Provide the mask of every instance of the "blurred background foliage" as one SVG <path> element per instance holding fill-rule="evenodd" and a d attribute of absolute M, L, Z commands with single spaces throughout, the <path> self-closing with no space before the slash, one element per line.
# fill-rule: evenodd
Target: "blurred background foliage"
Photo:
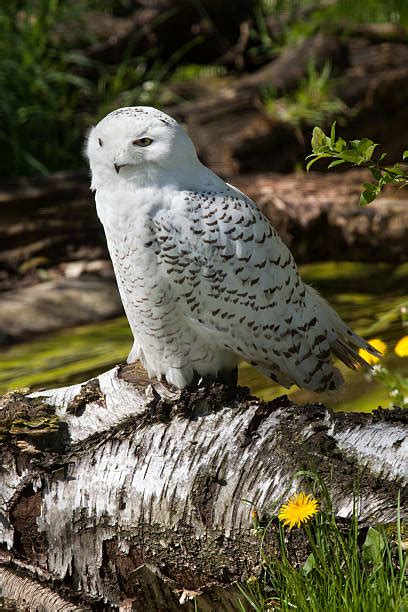
<path fill-rule="evenodd" d="M 327 1 L 299 0 L 262 0 L 237 3 L 237 18 L 244 5 L 251 16 L 245 48 L 237 61 L 227 52 L 214 58 L 208 50 L 210 42 L 216 53 L 231 33 L 220 30 L 217 14 L 223 19 L 221 4 L 200 1 L 164 3 L 163 10 L 152 17 L 154 27 L 177 17 L 182 25 L 187 3 L 206 24 L 200 31 L 189 30 L 184 37 L 179 31 L 174 39 L 179 41 L 172 49 L 157 37 L 152 45 L 140 44 L 144 27 L 134 28 L 121 49 L 120 58 L 98 55 L 97 48 L 109 33 L 110 19 L 117 21 L 112 36 L 121 36 L 126 23 L 139 3 L 128 0 L 12 0 L 0 5 L 0 108 L 1 174 L 5 176 L 44 174 L 61 168 L 72 169 L 84 166 L 82 152 L 83 135 L 89 125 L 114 107 L 135 104 L 167 104 L 178 97 L 171 89 L 172 84 L 205 76 L 237 75 L 241 72 L 254 70 L 279 54 L 284 47 L 320 31 L 336 32 L 342 22 L 342 36 L 347 36 L 347 30 L 368 22 L 408 25 L 408 3 L 404 0 Z M 333 92 L 332 82 L 334 75 L 328 62 L 320 72 L 311 64 L 308 77 L 288 99 L 275 96 L 273 91 L 264 92 L 264 100 L 269 113 L 297 124 L 302 121 L 312 124 L 345 112 L 345 105 Z M 149 2 L 140 2 L 141 7 L 149 10 Z M 235 16 L 231 13 L 230 19 L 233 29 Z M 212 62 L 196 61 L 201 58 Z"/>

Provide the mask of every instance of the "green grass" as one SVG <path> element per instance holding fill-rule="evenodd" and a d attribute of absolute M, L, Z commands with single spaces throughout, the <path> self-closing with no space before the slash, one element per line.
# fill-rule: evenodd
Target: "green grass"
<path fill-rule="evenodd" d="M 104 64 L 89 59 L 86 55 L 86 47 L 95 42 L 86 25 L 94 9 L 110 12 L 115 6 L 114 0 L 107 0 L 102 5 L 95 0 L 11 0 L 0 5 L 0 140 L 0 166 L 2 176 L 45 174 L 54 171 L 76 169 L 85 165 L 82 149 L 87 130 L 107 113 L 120 106 L 143 105 L 161 106 L 177 100 L 166 83 L 225 74 L 225 68 L 190 64 L 184 65 L 183 58 L 195 47 L 205 43 L 204 36 L 198 35 L 164 59 L 160 56 L 160 49 L 152 47 L 142 55 L 135 53 L 138 36 L 134 36 L 123 53 L 119 65 Z M 178 9 L 164 12 L 151 24 L 153 28 Z"/>
<path fill-rule="evenodd" d="M 143 104 L 160 106 L 178 101 L 169 84 L 182 80 L 226 75 L 228 71 L 221 60 L 210 67 L 184 61 L 194 46 L 206 44 L 205 36 L 199 35 L 167 58 L 159 47 L 151 48 L 141 56 L 134 51 L 139 38 L 134 36 L 123 54 L 119 65 L 101 64 L 86 57 L 86 47 L 98 41 L 87 26 L 90 13 L 95 10 L 111 13 L 130 4 L 123 0 L 39 0 L 10 0 L 0 4 L 0 165 L 2 176 L 27 175 L 80 168 L 85 165 L 82 153 L 83 142 L 87 129 L 105 114 L 118 106 Z M 295 0 L 264 0 L 253 4 L 254 15 L 246 55 L 261 65 L 279 53 L 283 47 L 317 32 L 331 32 L 340 20 L 351 24 L 375 21 L 408 24 L 408 3 L 402 0 L 355 2 L 344 0 L 329 4 Z M 330 69 L 328 65 L 319 73 L 311 67 L 307 78 L 292 96 L 276 100 L 270 91 L 264 93 L 265 103 L 271 114 L 294 123 L 323 123 L 344 112 L 344 105 L 333 95 Z M 316 8 L 305 19 L 299 19 L 298 11 L 312 5 Z M 157 22 L 167 19 L 178 7 L 159 15 Z M 277 30 L 271 29 L 268 18 L 280 24 Z M 195 3 L 197 10 L 204 8 L 199 0 Z"/>
<path fill-rule="evenodd" d="M 241 607 L 243 611 L 271 612 L 275 610 L 290 612 L 294 610 L 301 612 L 402 612 L 408 609 L 408 595 L 406 577 L 407 561 L 401 534 L 402 527 L 399 515 L 399 499 L 396 500 L 397 522 L 388 529 L 371 527 L 367 530 L 359 525 L 357 504 L 355 503 L 351 520 L 347 523 L 336 520 L 327 489 L 314 477 L 318 485 L 322 508 L 315 520 L 302 528 L 307 546 L 307 556 L 300 565 L 294 561 L 290 534 L 280 524 L 277 528 L 279 553 L 275 556 L 265 555 L 263 543 L 271 527 L 272 522 L 264 529 L 257 528 L 261 539 L 262 578 L 252 578 L 241 586 Z"/>
<path fill-rule="evenodd" d="M 80 76 L 81 68 L 88 62 L 84 56 L 61 43 L 57 43 L 55 38 L 58 25 L 73 16 L 80 17 L 72 1 L 63 3 L 58 0 L 40 0 L 36 3 L 12 0 L 0 6 L 0 27 L 2 34 L 0 38 L 0 111 L 1 118 L 0 137 L 0 160 L 2 175 L 11 176 L 18 174 L 45 173 L 51 170 L 64 168 L 69 169 L 81 164 L 81 157 L 75 154 L 78 142 L 82 137 L 81 126 L 77 119 L 77 111 L 90 89 L 90 81 Z"/>
<path fill-rule="evenodd" d="M 334 93 L 334 80 L 331 75 L 331 65 L 327 62 L 321 71 L 316 70 L 314 64 L 310 62 L 307 75 L 301 82 L 295 91 L 282 97 L 277 98 L 272 91 L 264 91 L 262 101 L 269 114 L 274 118 L 291 124 L 298 128 L 303 126 L 326 125 L 335 117 L 345 115 L 349 110 L 346 106 Z"/>
<path fill-rule="evenodd" d="M 321 32 L 330 33 L 338 32 L 340 24 L 344 37 L 356 25 L 371 23 L 393 23 L 408 27 L 408 3 L 404 0 L 337 0 L 333 2 L 327 2 L 323 0 L 260 0 L 254 4 L 254 15 L 253 24 L 250 35 L 250 42 L 248 54 L 255 62 L 260 59 L 269 59 L 277 56 L 284 47 Z M 269 27 L 272 21 L 273 27 Z"/>
<path fill-rule="evenodd" d="M 303 27 L 305 32 L 309 33 L 316 30 L 323 25 L 337 27 L 339 19 L 350 24 L 367 23 L 397 23 L 403 25 L 408 25 L 408 5 L 405 0 L 366 0 L 362 1 L 348 0 L 337 0 L 333 2 L 327 2 L 320 0 L 260 0 L 258 7 L 264 17 L 285 18 L 292 25 L 299 28 Z M 299 10 L 311 8 L 311 10 L 306 23 L 296 22 L 296 16 Z"/>
<path fill-rule="evenodd" d="M 82 50 L 73 48 L 68 32 L 72 26 L 78 32 L 76 45 L 85 47 L 95 41 L 87 31 L 86 22 L 90 11 L 101 6 L 96 0 L 38 0 L 34 2 L 27 0 L 12 0 L 0 6 L 0 97 L 0 164 L 2 176 L 45 174 L 55 170 L 79 168 L 85 164 L 82 152 L 84 138 L 89 126 L 108 112 L 121 105 L 154 104 L 158 101 L 163 80 L 168 77 L 187 49 L 182 48 L 164 63 L 158 58 L 158 49 L 153 48 L 144 56 L 135 56 L 131 44 L 126 50 L 119 65 L 106 65 L 90 60 Z M 105 9 L 114 4 L 107 1 Z M 200 44 L 198 39 L 189 44 Z M 160 18 L 167 18 L 165 13 Z"/>

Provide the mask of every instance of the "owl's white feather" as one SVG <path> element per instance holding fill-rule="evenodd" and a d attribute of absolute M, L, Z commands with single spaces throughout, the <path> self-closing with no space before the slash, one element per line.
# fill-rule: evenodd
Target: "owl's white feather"
<path fill-rule="evenodd" d="M 248 361 L 263 373 L 287 387 L 294 383 L 301 387 L 319 391 L 338 388 L 343 379 L 331 360 L 335 354 L 351 367 L 365 363 L 357 352 L 360 347 L 376 354 L 375 350 L 346 326 L 330 306 L 312 289 L 303 283 L 291 254 L 267 219 L 250 199 L 200 163 L 191 140 L 174 119 L 151 107 L 130 107 L 115 111 L 106 117 L 90 132 L 87 147 L 98 214 L 103 224 L 122 300 L 134 337 L 134 346 L 128 358 L 129 363 L 140 358 L 151 377 L 163 377 L 181 389 L 190 383 L 195 373 L 205 375 L 235 368 L 240 358 Z"/>

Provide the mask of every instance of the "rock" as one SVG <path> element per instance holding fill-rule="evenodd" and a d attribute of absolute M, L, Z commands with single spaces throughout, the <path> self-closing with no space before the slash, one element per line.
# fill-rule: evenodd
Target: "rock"
<path fill-rule="evenodd" d="M 79 278 L 71 278 L 49 281 L 3 293 L 0 303 L 0 344 L 6 344 L 29 337 L 35 334 L 43 333 L 80 324 L 93 322 L 121 315 L 123 310 L 114 278 L 102 278 L 90 275 L 85 275 Z"/>

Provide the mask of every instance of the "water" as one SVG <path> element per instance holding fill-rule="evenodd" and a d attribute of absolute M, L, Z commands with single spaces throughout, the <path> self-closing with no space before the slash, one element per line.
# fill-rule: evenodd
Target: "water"
<path fill-rule="evenodd" d="M 125 317 L 96 324 L 77 327 L 14 346 L 0 355 L 0 391 L 16 388 L 30 387 L 34 389 L 53 387 L 83 381 L 104 371 L 118 363 L 124 362 L 131 346 L 131 335 Z M 389 264 L 366 264 L 351 262 L 325 262 L 302 266 L 301 271 L 304 280 L 319 290 L 330 302 L 355 331 L 367 338 L 379 337 L 387 343 L 389 349 L 383 363 L 389 368 L 408 376 L 408 359 L 398 358 L 392 350 L 397 340 L 408 331 L 402 327 L 400 316 L 400 305 L 408 300 L 408 264 L 393 266 Z M 370 379 L 361 371 L 353 372 L 341 366 L 347 384 L 341 391 L 318 395 L 293 388 L 288 393 L 296 402 L 322 401 L 336 410 L 359 411 L 370 411 L 379 405 L 389 406 L 389 399 L 386 389 L 380 384 Z M 259 374 L 247 364 L 242 364 L 240 368 L 239 383 L 250 387 L 254 394 L 268 401 L 288 391 Z"/>

